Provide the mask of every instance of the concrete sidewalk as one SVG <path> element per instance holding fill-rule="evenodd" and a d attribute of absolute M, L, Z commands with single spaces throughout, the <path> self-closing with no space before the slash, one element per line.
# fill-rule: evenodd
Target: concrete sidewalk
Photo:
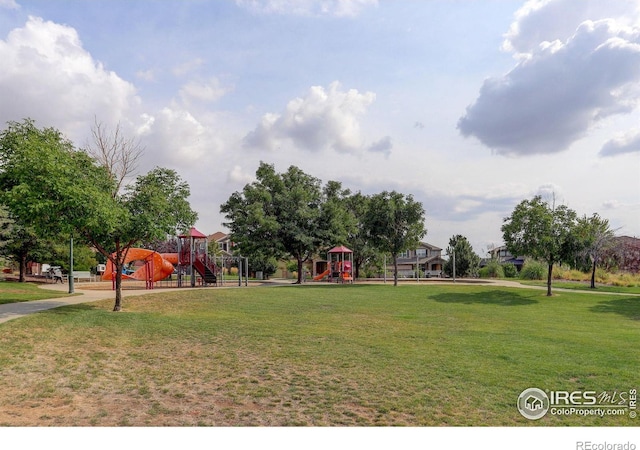
<path fill-rule="evenodd" d="M 5 304 L 0 305 L 0 323 L 6 322 L 10 320 L 28 315 L 37 312 L 64 306 L 92 302 L 112 298 L 115 302 L 115 291 L 111 290 L 87 289 L 83 289 L 76 284 L 74 290 L 76 295 L 56 298 Z M 122 296 L 123 298 L 157 292 L 157 290 L 126 290 L 122 289 Z M 45 290 L 68 292 L 68 285 L 64 284 L 48 284 L 40 287 Z"/>

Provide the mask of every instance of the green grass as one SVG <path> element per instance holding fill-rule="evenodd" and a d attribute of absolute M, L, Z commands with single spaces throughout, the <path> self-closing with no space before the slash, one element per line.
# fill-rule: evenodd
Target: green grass
<path fill-rule="evenodd" d="M 36 284 L 30 283 L 21 283 L 10 281 L 0 281 L 0 304 L 21 302 L 69 296 L 69 294 L 59 291 L 48 290 L 40 288 Z"/>
<path fill-rule="evenodd" d="M 596 289 L 590 289 L 590 281 L 562 281 L 552 280 L 552 290 L 556 288 L 576 290 L 596 292 L 607 293 L 639 294 L 640 294 L 640 286 L 621 286 L 607 285 L 599 283 L 596 283 Z M 532 286 L 546 287 L 546 281 L 522 280 L 515 280 L 525 285 Z"/>
<path fill-rule="evenodd" d="M 424 285 L 337 285 L 171 291 L 124 299 L 124 313 L 111 313 L 112 301 L 59 308 L 0 325 L 0 375 L 4 381 L 0 397 L 0 425 L 113 426 L 331 425 L 490 426 L 622 426 L 639 424 L 627 417 L 546 417 L 533 423 L 520 416 L 515 405 L 519 393 L 529 387 L 553 390 L 620 391 L 638 387 L 640 360 L 640 297 L 561 292 L 548 299 L 544 291 L 474 286 Z"/>

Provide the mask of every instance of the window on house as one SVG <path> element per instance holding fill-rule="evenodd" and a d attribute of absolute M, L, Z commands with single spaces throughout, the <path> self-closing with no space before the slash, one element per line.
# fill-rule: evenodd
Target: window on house
<path fill-rule="evenodd" d="M 398 256 L 400 258 L 409 258 L 409 251 L 403 251 L 405 252 L 401 252 Z"/>
<path fill-rule="evenodd" d="M 429 254 L 428 253 L 427 249 L 423 248 L 418 248 L 416 251 L 416 255 L 419 257 L 425 257 Z"/>

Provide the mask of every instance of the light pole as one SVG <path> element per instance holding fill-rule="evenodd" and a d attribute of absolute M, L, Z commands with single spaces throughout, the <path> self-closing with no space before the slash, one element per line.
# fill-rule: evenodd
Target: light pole
<path fill-rule="evenodd" d="M 70 294 L 74 293 L 74 284 L 73 263 L 74 265 L 73 258 L 73 239 L 71 236 L 70 241 L 69 249 L 70 251 L 70 264 L 68 276 L 68 280 L 69 288 L 68 293 Z"/>
<path fill-rule="evenodd" d="M 456 280 L 456 267 L 455 252 L 455 248 L 454 246 L 452 251 L 453 255 L 453 281 L 455 284 Z"/>

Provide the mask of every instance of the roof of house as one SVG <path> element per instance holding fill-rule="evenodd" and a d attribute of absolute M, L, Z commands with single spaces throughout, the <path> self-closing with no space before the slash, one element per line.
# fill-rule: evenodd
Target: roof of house
<path fill-rule="evenodd" d="M 218 241 L 222 240 L 227 237 L 228 237 L 228 235 L 222 232 L 218 231 L 208 236 L 208 238 L 209 240 Z"/>
<path fill-rule="evenodd" d="M 434 245 L 424 242 L 420 242 L 420 247 L 426 247 L 432 250 L 436 250 L 441 251 L 442 249 Z"/>

